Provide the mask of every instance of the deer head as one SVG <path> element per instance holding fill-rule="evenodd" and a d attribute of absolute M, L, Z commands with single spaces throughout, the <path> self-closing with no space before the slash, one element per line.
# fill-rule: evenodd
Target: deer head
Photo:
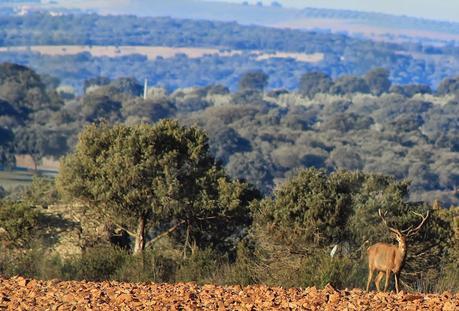
<path fill-rule="evenodd" d="M 402 230 L 389 226 L 385 218 L 386 213 L 383 214 L 379 208 L 378 213 L 384 224 L 395 237 L 398 242 L 398 246 L 384 243 L 376 243 L 368 248 L 368 256 L 369 274 L 367 284 L 367 292 L 368 290 L 375 270 L 380 271 L 375 280 L 375 284 L 378 291 L 379 291 L 379 284 L 385 272 L 386 279 L 384 290 L 387 290 L 389 283 L 390 273 L 394 273 L 395 280 L 396 292 L 399 292 L 398 283 L 398 276 L 406 258 L 406 253 L 407 245 L 406 241 L 407 237 L 414 235 L 418 232 L 425 223 L 429 216 L 429 211 L 425 216 L 416 212 L 411 212 L 414 214 L 422 218 L 421 222 L 416 227 L 410 226 L 409 228 Z"/>
<path fill-rule="evenodd" d="M 406 238 L 415 235 L 419 231 L 424 224 L 425 222 L 428 218 L 430 214 L 429 210 L 425 216 L 419 213 L 412 211 L 411 211 L 413 214 L 422 218 L 422 220 L 414 229 L 412 225 L 409 228 L 402 230 L 389 226 L 385 218 L 386 212 L 383 215 L 380 209 L 378 209 L 378 213 L 383 222 L 392 234 L 393 233 L 398 241 L 400 240 L 400 237 L 404 237 L 406 241 Z"/>

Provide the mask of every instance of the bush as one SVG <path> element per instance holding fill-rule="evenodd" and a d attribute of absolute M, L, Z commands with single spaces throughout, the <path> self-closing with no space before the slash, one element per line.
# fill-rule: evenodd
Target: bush
<path fill-rule="evenodd" d="M 41 245 L 37 244 L 28 250 L 18 249 L 11 249 L 0 247 L 0 275 L 7 277 L 19 275 L 32 278 L 43 279 L 61 278 L 61 259 L 57 256 L 48 256 L 45 249 Z"/>
<path fill-rule="evenodd" d="M 94 281 L 109 280 L 113 279 L 118 269 L 124 265 L 128 259 L 129 255 L 126 251 L 119 248 L 108 246 L 101 246 L 87 249 L 81 257 L 75 257 L 65 262 L 62 268 L 62 276 L 66 279 L 90 280 Z"/>
<path fill-rule="evenodd" d="M 447 291 L 458 292 L 459 290 L 459 260 L 457 259 L 455 260 L 457 261 L 445 266 L 442 270 L 442 274 L 435 287 L 435 292 L 440 292 Z"/>
<path fill-rule="evenodd" d="M 367 266 L 365 262 L 353 260 L 348 257 L 336 257 L 332 258 L 327 252 L 320 252 L 305 259 L 302 270 L 298 273 L 303 280 L 301 286 L 314 286 L 322 288 L 329 283 L 338 288 L 342 288 L 346 287 L 350 288 L 357 287 L 363 287 L 366 281 L 367 273 Z"/>
<path fill-rule="evenodd" d="M 144 252 L 144 255 L 132 256 L 133 255 L 127 257 L 123 265 L 119 267 L 113 277 L 116 280 L 128 282 L 144 282 L 148 281 L 157 282 L 174 282 L 177 265 L 172 259 L 160 255 L 156 255 L 152 252 Z"/>
<path fill-rule="evenodd" d="M 176 274 L 176 281 L 187 282 L 192 281 L 200 283 L 204 283 L 209 282 L 210 279 L 217 270 L 219 266 L 219 261 L 218 256 L 212 249 L 208 248 L 202 250 L 200 249 L 194 248 L 191 256 L 183 260 Z"/>
<path fill-rule="evenodd" d="M 217 271 L 212 278 L 211 283 L 215 284 L 224 285 L 238 285 L 245 286 L 253 284 L 260 283 L 256 276 L 254 272 L 257 259 L 253 256 L 253 252 L 242 242 L 240 242 L 237 247 L 236 259 L 234 263 L 223 263 Z"/>
<path fill-rule="evenodd" d="M 37 209 L 25 202 L 17 202 L 2 200 L 0 203 L 0 241 L 3 241 L 7 245 L 18 248 L 25 248 L 31 244 L 36 237 L 37 232 L 38 218 L 40 214 Z"/>

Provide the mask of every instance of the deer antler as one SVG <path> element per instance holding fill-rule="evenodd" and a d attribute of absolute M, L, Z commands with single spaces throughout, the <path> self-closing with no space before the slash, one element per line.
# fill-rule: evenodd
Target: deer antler
<path fill-rule="evenodd" d="M 378 213 L 386 227 L 392 232 L 398 235 L 400 234 L 400 231 L 399 230 L 389 226 L 384 216 L 386 215 L 387 211 L 382 214 L 380 209 L 378 209 Z"/>
<path fill-rule="evenodd" d="M 407 230 L 406 236 L 410 236 L 416 234 L 421 228 L 425 223 L 427 219 L 428 219 L 430 215 L 430 211 L 427 211 L 427 213 L 425 216 L 419 213 L 412 211 L 412 213 L 422 218 L 422 220 L 418 226 L 413 229 L 412 226 L 409 228 Z"/>

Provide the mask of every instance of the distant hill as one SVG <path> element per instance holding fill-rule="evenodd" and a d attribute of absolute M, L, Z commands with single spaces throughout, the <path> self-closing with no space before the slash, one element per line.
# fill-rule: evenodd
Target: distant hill
<path fill-rule="evenodd" d="M 14 3 L 12 4 L 22 3 L 20 4 L 29 3 L 41 3 L 41 0 L 0 0 L 0 4 L 9 4 Z"/>
<path fill-rule="evenodd" d="M 178 18 L 200 19 L 224 21 L 234 21 L 243 24 L 247 24 L 270 25 L 283 22 L 294 19 L 301 15 L 301 10 L 271 6 L 263 6 L 245 5 L 234 3 L 190 0 L 172 0 L 162 1 L 140 0 L 91 1 L 83 0 L 74 5 L 74 1 L 59 1 L 61 5 L 80 8 L 81 9 L 93 9 L 102 14 L 131 14 L 139 16 L 168 16 Z M 109 1 L 109 5 L 105 4 Z"/>
<path fill-rule="evenodd" d="M 57 8 L 89 10 L 104 14 L 130 14 L 140 16 L 168 16 L 176 18 L 182 18 L 224 21 L 232 21 L 246 25 L 253 24 L 283 28 L 312 29 L 346 33 L 386 41 L 411 41 L 422 40 L 425 44 L 427 39 L 434 43 L 443 43 L 447 41 L 459 41 L 459 23 L 433 20 L 404 16 L 400 16 L 371 12 L 363 12 L 348 10 L 341 10 L 314 8 L 307 8 L 301 9 L 287 8 L 277 5 L 266 6 L 219 2 L 190 0 L 170 0 L 166 1 L 132 0 L 93 1 L 85 0 L 78 1 L 63 0 L 40 4 L 35 4 L 35 7 L 55 10 Z M 32 6 L 39 1 L 10 1 L 0 0 L 0 5 L 8 3 L 12 6 L 21 5 L 25 2 Z"/>
<path fill-rule="evenodd" d="M 322 29 L 326 28 L 333 31 L 345 31 L 352 34 L 360 34 L 369 37 L 383 39 L 387 41 L 422 39 L 424 44 L 427 40 L 438 41 L 459 40 L 459 23 L 440 21 L 404 16 L 400 16 L 371 12 L 363 12 L 348 10 L 318 9 L 316 8 L 305 8 L 296 20 L 290 20 L 277 26 L 284 27 L 305 29 L 318 28 Z"/>
<path fill-rule="evenodd" d="M 134 76 L 140 79 L 147 78 L 171 89 L 182 87 L 220 83 L 233 89 L 237 87 L 237 79 L 246 70 L 260 69 L 270 74 L 270 88 L 296 89 L 301 74 L 307 71 L 322 71 L 335 78 L 345 75 L 362 75 L 376 67 L 389 69 L 392 82 L 399 84 L 426 84 L 435 89 L 444 78 L 457 75 L 459 71 L 459 48 L 449 44 L 438 46 L 421 43 L 390 43 L 352 37 L 341 33 L 274 28 L 228 22 L 170 18 L 166 17 L 139 17 L 131 15 L 115 16 L 106 16 L 94 14 L 57 14 L 31 13 L 24 16 L 0 16 L 0 61 L 12 62 L 33 67 L 40 72 L 55 76 L 80 90 L 83 81 L 95 76 L 104 75 L 113 78 L 124 76 Z M 156 51 L 145 51 L 149 48 L 167 48 L 169 59 Z M 190 51 L 199 52 L 197 57 L 188 57 Z M 187 49 L 184 55 L 178 48 Z M 321 56 L 311 61 L 310 56 Z M 266 57 L 259 57 L 260 50 Z"/>

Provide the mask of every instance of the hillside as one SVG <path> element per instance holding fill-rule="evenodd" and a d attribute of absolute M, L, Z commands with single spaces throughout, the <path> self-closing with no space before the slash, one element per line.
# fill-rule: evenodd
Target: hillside
<path fill-rule="evenodd" d="M 15 309 L 27 309 L 44 310 L 50 308 L 58 310 L 79 309 L 88 308 L 94 310 L 165 310 L 282 310 L 336 310 L 340 309 L 361 310 L 434 310 L 453 311 L 459 309 L 459 294 L 445 292 L 441 294 L 401 293 L 397 294 L 389 293 L 366 293 L 359 289 L 337 291 L 332 286 L 328 285 L 322 290 L 314 288 L 296 288 L 288 289 L 258 285 L 245 287 L 237 286 L 222 286 L 206 285 L 200 286 L 193 283 L 166 284 L 144 283 L 96 282 L 77 282 L 41 281 L 20 278 L 0 279 L 0 308 Z"/>
<path fill-rule="evenodd" d="M 314 8 L 305 8 L 298 14 L 294 18 L 275 25 L 279 27 L 283 27 L 303 29 L 322 29 L 334 32 L 345 32 L 354 36 L 360 36 L 377 40 L 392 42 L 417 42 L 438 44 L 442 42 L 451 40 L 456 41 L 459 39 L 459 23 L 443 21 L 432 20 L 407 16 L 348 10 L 341 10 Z"/>
<path fill-rule="evenodd" d="M 81 91 L 84 81 L 99 76 L 106 76 L 112 79 L 122 77 L 148 78 L 152 85 L 160 85 L 171 91 L 180 87 L 203 86 L 215 83 L 222 84 L 234 90 L 237 86 L 237 78 L 247 70 L 260 69 L 271 75 L 267 88 L 281 88 L 289 90 L 297 88 L 299 78 L 304 72 L 317 71 L 323 72 L 335 78 L 347 75 L 362 75 L 376 67 L 389 69 L 392 82 L 399 84 L 426 84 L 435 89 L 444 78 L 456 75 L 459 70 L 458 48 L 453 45 L 432 46 L 428 44 L 400 43 L 387 43 L 355 38 L 342 34 L 241 25 L 236 23 L 156 17 L 114 16 L 102 16 L 91 14 L 52 16 L 45 14 L 32 14 L 27 16 L 1 16 L 0 45 L 0 62 L 11 62 L 29 66 L 44 74 L 59 78 L 64 85 L 69 85 Z M 170 59 L 158 54 L 154 58 L 135 50 L 121 52 L 128 47 L 145 48 L 159 47 L 177 51 Z M 219 50 L 217 54 L 201 54 L 194 58 L 182 53 L 180 49 Z M 95 53 L 105 47 L 119 47 L 120 53 Z M 69 53 L 73 46 L 86 46 L 77 54 Z M 55 50 L 60 46 L 69 47 L 67 52 L 56 55 Z M 309 62 L 309 56 L 321 54 L 314 62 Z M 269 57 L 259 57 L 260 51 Z"/>
<path fill-rule="evenodd" d="M 459 22 L 442 21 L 406 16 L 402 13 L 396 15 L 350 10 L 342 10 L 310 7 L 300 8 L 284 7 L 275 1 L 270 5 L 254 5 L 238 3 L 190 0 L 151 1 L 141 0 L 118 0 L 115 5 L 110 1 L 78 1 L 64 0 L 47 3 L 29 0 L 19 1 L 0 1 L 0 8 L 16 8 L 16 12 L 31 12 L 39 10 L 48 10 L 52 12 L 74 13 L 90 11 L 105 15 L 110 14 L 114 15 L 129 14 L 140 16 L 169 16 L 175 18 L 202 19 L 219 21 L 236 22 L 247 25 L 258 25 L 307 29 L 320 29 L 325 31 L 346 32 L 352 35 L 387 41 L 429 41 L 437 43 L 453 40 L 457 41 L 459 37 Z M 9 11 L 3 13 L 15 14 L 14 10 Z"/>

